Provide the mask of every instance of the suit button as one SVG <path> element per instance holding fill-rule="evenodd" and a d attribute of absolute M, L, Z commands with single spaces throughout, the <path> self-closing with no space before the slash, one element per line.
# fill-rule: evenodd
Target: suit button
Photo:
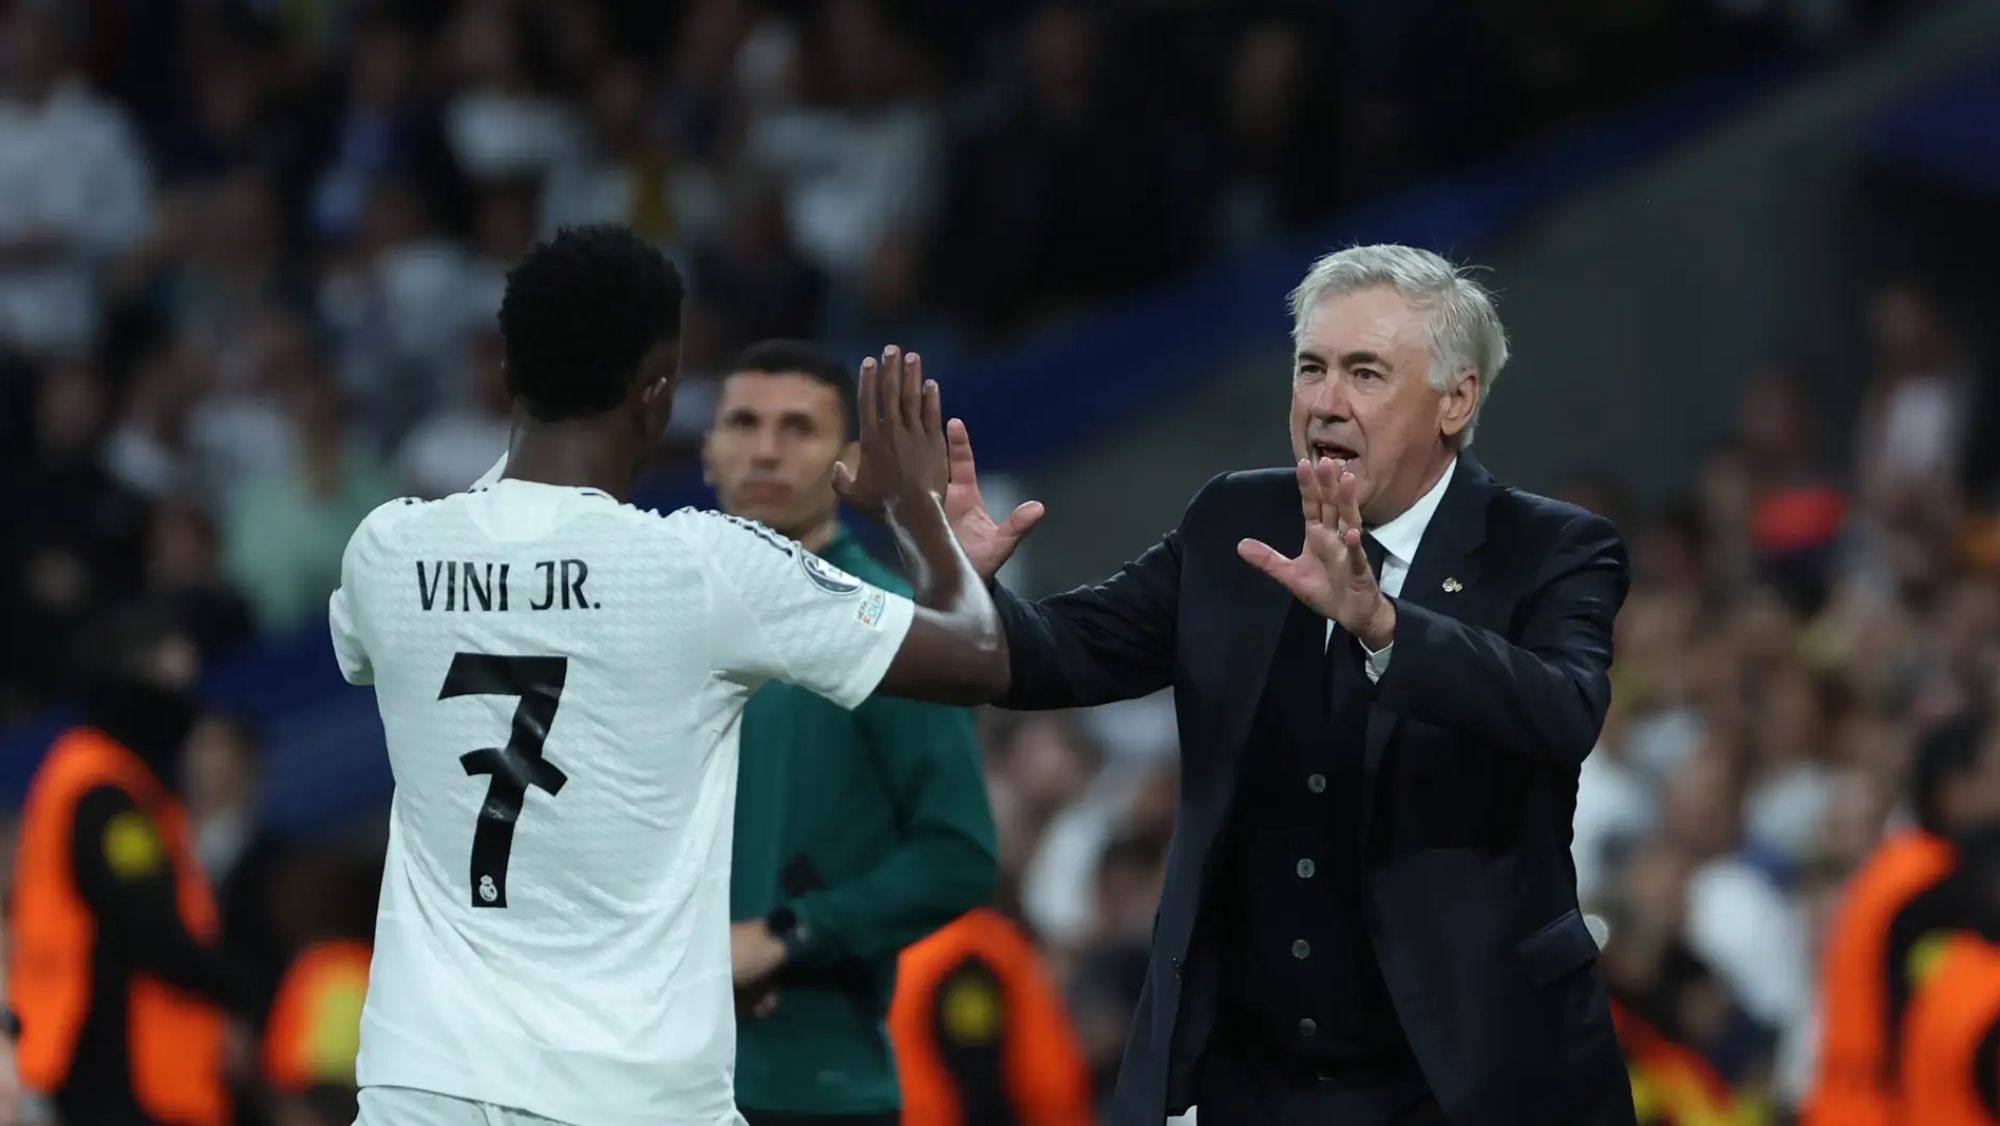
<path fill-rule="evenodd" d="M 1295 941 L 1290 948 L 1295 959 L 1304 960 L 1310 956 L 1311 950 L 1310 944 L 1305 940 L 1301 939 Z"/>
<path fill-rule="evenodd" d="M 1296 868 L 1297 876 L 1305 880 L 1315 876 L 1316 868 L 1314 861 L 1309 858 L 1302 858 L 1297 863 Z"/>
<path fill-rule="evenodd" d="M 1180 976 L 1183 968 L 1182 958 L 1177 957 L 1171 957 L 1170 964 L 1175 976 Z"/>
<path fill-rule="evenodd" d="M 1304 1018 L 1299 1021 L 1298 1026 L 1299 1035 L 1304 1038 L 1311 1038 L 1316 1034 L 1317 1026 L 1315 1021 L 1311 1018 Z"/>
<path fill-rule="evenodd" d="M 1315 772 L 1309 775 L 1307 779 L 1307 784 L 1309 791 L 1315 794 L 1323 793 L 1327 785 L 1327 780 L 1324 774 Z"/>

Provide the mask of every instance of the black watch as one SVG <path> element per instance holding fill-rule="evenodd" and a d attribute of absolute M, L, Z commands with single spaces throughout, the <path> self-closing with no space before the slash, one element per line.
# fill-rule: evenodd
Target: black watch
<path fill-rule="evenodd" d="M 799 916 L 795 909 L 787 905 L 780 905 L 767 914 L 765 921 L 767 928 L 784 945 L 787 961 L 796 961 L 810 936 L 809 927 Z"/>

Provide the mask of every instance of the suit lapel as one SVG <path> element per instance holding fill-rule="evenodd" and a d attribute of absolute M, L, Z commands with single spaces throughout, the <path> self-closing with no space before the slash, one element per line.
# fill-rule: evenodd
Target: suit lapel
<path fill-rule="evenodd" d="M 1456 616 L 1455 598 L 1478 577 L 1478 548 L 1485 542 L 1486 516 L 1493 486 L 1492 478 L 1469 454 L 1461 454 L 1453 478 L 1427 526 L 1396 601 L 1411 604 L 1448 616 Z M 1361 831 L 1365 843 L 1375 798 L 1381 763 L 1400 717 L 1377 704 L 1371 705 L 1365 743 L 1364 778 Z"/>
<path fill-rule="evenodd" d="M 1225 709 L 1231 727 L 1223 733 L 1222 747 L 1232 761 L 1240 751 L 1265 690 L 1278 639 L 1294 598 L 1282 585 L 1240 560 L 1234 560 L 1244 591 L 1232 603 L 1241 617 L 1240 628 L 1223 632 L 1231 639 L 1224 666 L 1229 684 L 1227 698 L 1243 702 L 1241 706 Z M 1296 481 L 1288 475 L 1264 497 L 1260 497 L 1258 510 L 1249 524 L 1251 534 L 1287 556 L 1295 556 L 1303 547 L 1303 521 L 1300 516 Z"/>

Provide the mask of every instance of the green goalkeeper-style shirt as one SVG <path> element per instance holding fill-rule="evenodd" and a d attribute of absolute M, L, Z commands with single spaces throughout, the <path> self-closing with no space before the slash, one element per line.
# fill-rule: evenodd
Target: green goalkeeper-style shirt
<path fill-rule="evenodd" d="M 972 717 L 966 710 L 876 695 L 851 712 L 791 684 L 771 681 L 754 694 L 743 716 L 731 892 L 732 920 L 762 919 L 782 905 L 795 912 L 800 924 L 794 958 L 777 976 L 778 1006 L 762 1019 L 738 1012 L 738 1104 L 753 1110 L 817 1114 L 870 1114 L 896 1110 L 901 1100 L 886 1022 L 900 950 L 991 898 L 997 879 L 997 847 Z M 907 593 L 909 587 L 842 531 L 820 556 L 837 567 L 888 590 Z"/>

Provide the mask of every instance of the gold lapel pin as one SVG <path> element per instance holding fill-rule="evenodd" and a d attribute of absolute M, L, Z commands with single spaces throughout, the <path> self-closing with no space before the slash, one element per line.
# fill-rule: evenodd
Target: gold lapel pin
<path fill-rule="evenodd" d="M 1448 593 L 1457 593 L 1463 590 L 1463 583 L 1458 579 L 1454 577 L 1447 577 L 1442 584 L 1443 590 Z"/>

